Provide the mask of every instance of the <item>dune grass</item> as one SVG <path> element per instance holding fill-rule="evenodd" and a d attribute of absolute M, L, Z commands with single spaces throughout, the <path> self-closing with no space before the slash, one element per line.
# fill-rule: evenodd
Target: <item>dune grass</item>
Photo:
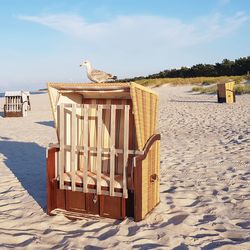
<path fill-rule="evenodd" d="M 240 95 L 241 94 L 248 94 L 246 93 L 250 94 L 250 85 L 236 85 L 234 89 L 236 94 Z"/>
<path fill-rule="evenodd" d="M 193 93 L 194 92 L 198 92 L 202 94 L 215 94 L 217 91 L 217 86 L 215 85 L 206 87 L 202 86 L 196 86 L 192 88 Z M 238 95 L 250 93 L 250 85 L 242 84 L 236 84 L 234 88 L 236 96 L 237 95 Z"/>
<path fill-rule="evenodd" d="M 217 85 L 211 85 L 213 86 L 204 87 L 200 86 L 196 86 L 192 88 L 193 93 L 194 92 L 198 92 L 202 94 L 213 94 L 217 92 Z"/>
<path fill-rule="evenodd" d="M 181 85 L 195 85 L 192 89 L 193 92 L 197 92 L 203 94 L 213 94 L 217 92 L 217 84 L 220 83 L 224 83 L 228 81 L 235 81 L 235 86 L 234 88 L 237 95 L 243 94 L 250 93 L 250 85 L 244 84 L 243 82 L 249 78 L 246 76 L 221 76 L 219 77 L 204 77 L 182 78 L 166 78 L 148 79 L 144 79 L 136 80 L 135 82 L 144 86 L 154 87 L 158 87 L 163 85 L 166 84 L 170 84 L 174 86 Z"/>
<path fill-rule="evenodd" d="M 232 80 L 236 82 L 236 85 L 246 79 L 245 78 L 244 76 L 222 76 L 220 77 L 203 77 L 183 78 L 164 78 L 150 79 L 146 79 L 136 80 L 135 82 L 144 86 L 147 86 L 158 87 L 165 84 L 178 85 L 209 85 L 219 83 L 223 83 L 227 81 Z"/>

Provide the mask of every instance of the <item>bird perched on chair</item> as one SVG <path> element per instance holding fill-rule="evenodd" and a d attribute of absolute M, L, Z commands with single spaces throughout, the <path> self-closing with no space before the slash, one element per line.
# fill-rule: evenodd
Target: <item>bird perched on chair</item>
<path fill-rule="evenodd" d="M 93 69 L 90 62 L 88 61 L 84 61 L 81 65 L 80 63 L 80 67 L 82 66 L 86 66 L 87 71 L 87 75 L 90 80 L 94 82 L 99 83 L 105 82 L 109 80 L 116 80 L 117 78 L 118 77 L 113 75 L 100 70 Z"/>

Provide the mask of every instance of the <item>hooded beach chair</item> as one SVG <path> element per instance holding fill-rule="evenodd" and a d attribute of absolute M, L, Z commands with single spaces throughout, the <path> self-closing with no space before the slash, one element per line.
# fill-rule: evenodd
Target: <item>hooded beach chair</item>
<path fill-rule="evenodd" d="M 29 108 L 30 103 L 29 96 L 29 92 L 21 91 L 6 91 L 5 94 L 4 114 L 5 117 L 18 117 L 27 116 L 27 112 Z"/>
<path fill-rule="evenodd" d="M 48 89 L 55 126 L 58 137 L 58 144 L 49 146 L 47 153 L 47 209 L 49 214 L 63 213 L 70 217 L 80 217 L 84 214 L 92 214 L 117 219 L 123 219 L 128 216 L 133 217 L 137 221 L 141 220 L 159 203 L 160 149 L 160 136 L 157 132 L 158 95 L 150 89 L 134 83 L 113 83 L 79 84 L 48 83 Z"/>
<path fill-rule="evenodd" d="M 218 102 L 221 103 L 231 103 L 235 102 L 235 94 L 234 87 L 235 83 L 236 82 L 233 81 L 229 82 L 217 84 L 217 94 Z"/>

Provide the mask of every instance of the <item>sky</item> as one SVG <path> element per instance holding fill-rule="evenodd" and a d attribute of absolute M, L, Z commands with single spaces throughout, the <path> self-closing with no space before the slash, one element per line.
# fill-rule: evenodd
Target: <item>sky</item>
<path fill-rule="evenodd" d="M 232 60 L 250 55 L 250 1 L 246 0 L 90 0 L 0 0 L 0 92 L 7 90 L 37 90 L 46 87 L 47 82 L 88 82 L 85 68 L 79 67 L 80 63 L 85 60 L 89 60 L 95 68 L 117 75 L 119 79 L 138 76 L 146 76 L 167 69 L 178 68 L 182 66 L 190 66 L 200 63 L 212 63 L 221 62 L 225 57 Z"/>

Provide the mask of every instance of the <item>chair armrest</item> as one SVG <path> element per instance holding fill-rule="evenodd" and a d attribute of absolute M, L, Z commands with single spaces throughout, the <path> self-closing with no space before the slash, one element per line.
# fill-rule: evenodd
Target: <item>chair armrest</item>
<path fill-rule="evenodd" d="M 131 182 L 133 186 L 132 188 L 134 195 L 134 217 L 135 221 L 140 221 L 145 217 L 147 213 L 151 211 L 153 207 L 157 205 L 159 202 L 159 154 L 160 147 L 159 143 L 160 139 L 160 134 L 154 134 L 149 138 L 144 147 L 141 155 L 138 155 L 133 158 L 133 164 L 132 171 L 135 171 L 132 175 L 133 178 Z M 149 197 L 153 197 L 154 198 L 149 201 Z M 153 162 L 152 159 L 156 159 Z M 149 208 L 147 204 L 150 204 Z M 149 193 L 146 191 L 150 190 Z M 148 201 L 145 203 L 146 199 Z"/>
<path fill-rule="evenodd" d="M 148 153 L 150 149 L 154 144 L 157 141 L 161 139 L 161 138 L 160 134 L 153 134 L 148 140 L 144 146 L 144 147 L 140 154 L 133 157 L 133 161 L 130 175 L 131 181 L 131 185 L 132 191 L 134 188 L 134 167 L 135 167 L 142 164 L 140 163 L 146 158 Z"/>
<path fill-rule="evenodd" d="M 161 138 L 160 134 L 155 134 L 151 136 L 148 140 L 144 146 L 143 151 L 144 152 L 140 155 L 135 156 L 133 160 L 134 160 L 134 167 L 136 167 L 137 162 L 144 160 L 147 156 L 148 153 L 150 149 L 156 141 L 160 140 Z"/>

